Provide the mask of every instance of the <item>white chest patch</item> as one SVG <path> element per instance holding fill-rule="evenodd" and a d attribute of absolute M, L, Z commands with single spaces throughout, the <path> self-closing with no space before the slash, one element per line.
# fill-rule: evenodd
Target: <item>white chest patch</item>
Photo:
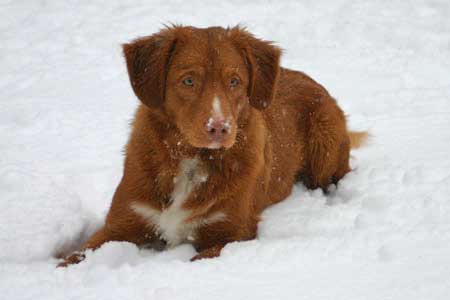
<path fill-rule="evenodd" d="M 146 220 L 149 226 L 156 228 L 157 232 L 167 243 L 170 248 L 186 240 L 191 239 L 195 229 L 200 226 L 219 221 L 225 218 L 224 213 L 216 213 L 202 220 L 188 223 L 184 221 L 190 216 L 191 211 L 181 208 L 184 202 L 198 185 L 207 180 L 207 175 L 203 173 L 198 167 L 198 159 L 185 159 L 180 162 L 178 175 L 174 179 L 174 186 L 170 200 L 170 206 L 160 211 L 142 203 L 135 202 L 131 204 L 131 209 L 137 214 Z"/>

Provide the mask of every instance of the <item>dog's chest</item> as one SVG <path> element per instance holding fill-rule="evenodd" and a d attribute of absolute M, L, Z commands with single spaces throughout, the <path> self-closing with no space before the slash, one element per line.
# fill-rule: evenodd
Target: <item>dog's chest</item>
<path fill-rule="evenodd" d="M 161 210 L 155 209 L 147 205 L 138 202 L 132 203 L 132 209 L 139 215 L 144 218 L 149 225 L 156 230 L 160 237 L 166 241 L 169 246 L 174 246 L 186 240 L 190 240 L 195 229 L 201 224 L 205 224 L 216 219 L 220 219 L 220 213 L 203 220 L 195 222 L 186 222 L 192 213 L 190 210 L 183 208 L 183 205 L 195 189 L 201 184 L 207 180 L 207 175 L 199 165 L 199 161 L 194 158 L 192 159 L 185 159 L 180 162 L 178 174 L 174 178 L 173 189 L 171 193 L 169 205 L 165 208 Z"/>

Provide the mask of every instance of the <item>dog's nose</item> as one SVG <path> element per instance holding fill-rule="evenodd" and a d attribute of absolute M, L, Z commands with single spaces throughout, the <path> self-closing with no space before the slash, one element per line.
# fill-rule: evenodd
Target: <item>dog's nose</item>
<path fill-rule="evenodd" d="M 206 124 L 206 129 L 211 139 L 215 141 L 220 141 L 229 133 L 230 125 L 229 121 L 224 120 L 226 119 L 220 118 L 210 118 Z"/>

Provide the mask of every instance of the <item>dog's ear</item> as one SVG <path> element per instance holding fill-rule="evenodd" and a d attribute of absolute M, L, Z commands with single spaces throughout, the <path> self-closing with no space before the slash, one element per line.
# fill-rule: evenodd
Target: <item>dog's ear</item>
<path fill-rule="evenodd" d="M 142 103 L 150 107 L 155 107 L 159 106 L 163 103 L 165 95 L 165 85 L 167 70 L 171 55 L 175 48 L 176 40 L 174 30 L 169 29 L 165 29 L 156 34 L 150 36 L 137 39 L 129 43 L 123 45 L 123 51 L 126 61 L 130 82 L 135 93 Z"/>
<path fill-rule="evenodd" d="M 281 52 L 281 49 L 275 46 L 270 42 L 255 38 L 255 37 L 246 30 L 238 26 L 233 28 L 229 29 L 229 35 L 243 54 L 249 69 L 249 84 L 248 91 L 249 101 L 252 106 L 260 110 L 265 109 L 271 102 L 274 96 L 276 86 L 279 74 L 279 64 Z"/>

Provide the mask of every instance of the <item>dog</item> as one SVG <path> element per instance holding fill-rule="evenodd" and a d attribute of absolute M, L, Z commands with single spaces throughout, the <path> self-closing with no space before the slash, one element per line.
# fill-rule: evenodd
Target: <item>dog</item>
<path fill-rule="evenodd" d="M 254 239 L 257 234 L 257 224 L 264 209 L 283 200 L 289 195 L 294 184 L 299 181 L 311 189 L 321 188 L 325 191 L 330 184 L 336 184 L 349 170 L 349 155 L 351 146 L 359 146 L 366 137 L 366 132 L 348 132 L 343 112 L 325 88 L 303 73 L 280 67 L 281 50 L 271 42 L 259 39 L 242 27 L 225 28 L 219 27 L 200 28 L 181 26 L 169 26 L 157 33 L 122 45 L 131 86 L 140 103 L 133 122 L 131 135 L 126 146 L 123 176 L 116 190 L 104 225 L 77 252 L 67 256 L 60 266 L 77 263 L 84 259 L 86 249 L 94 250 L 109 241 L 127 241 L 137 245 L 163 249 L 190 242 L 198 252 L 191 260 L 217 257 L 227 243 Z"/>

